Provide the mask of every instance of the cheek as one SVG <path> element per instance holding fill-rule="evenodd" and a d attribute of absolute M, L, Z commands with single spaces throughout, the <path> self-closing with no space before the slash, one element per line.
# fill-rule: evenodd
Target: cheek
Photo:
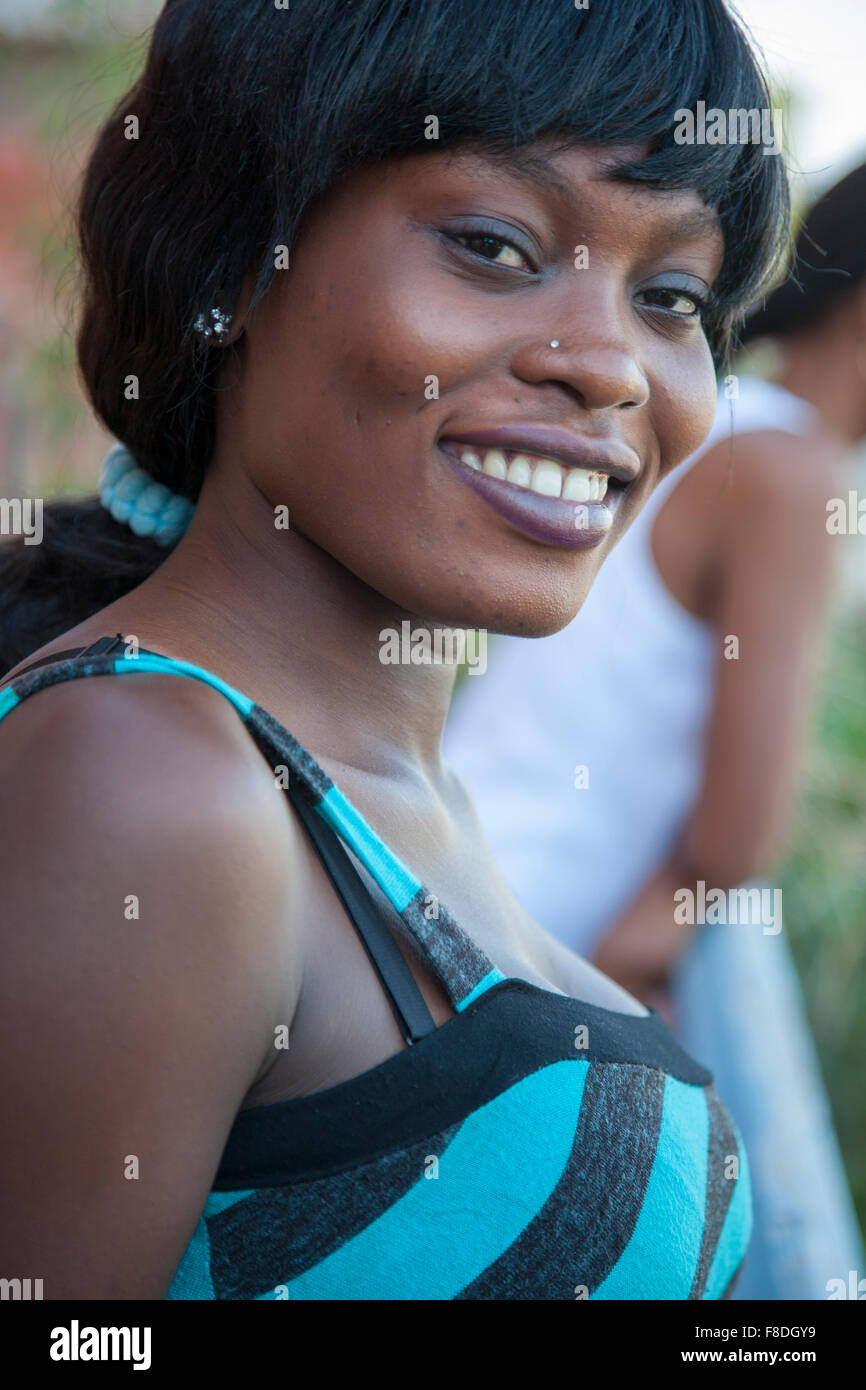
<path fill-rule="evenodd" d="M 298 262 L 296 281 L 266 303 L 248 343 L 241 397 L 243 450 L 246 470 L 271 504 L 286 503 L 297 527 L 374 587 L 387 587 L 389 567 L 396 563 L 404 573 L 409 559 L 418 560 L 416 540 L 411 557 L 397 553 L 394 537 L 405 530 L 407 514 L 421 519 L 415 528 L 428 529 L 433 483 L 426 465 L 442 406 L 425 388 L 434 375 L 442 394 L 460 373 L 461 355 L 451 356 L 455 325 L 428 274 L 390 262 L 375 282 L 368 258 L 352 262 L 337 256 L 315 276 Z"/>
<path fill-rule="evenodd" d="M 698 449 L 705 439 L 712 425 L 716 410 L 717 388 L 713 361 L 707 342 L 702 337 L 701 344 L 685 363 L 680 359 L 674 370 L 655 382 L 657 432 L 660 448 L 662 474 L 667 473 Z"/>
<path fill-rule="evenodd" d="M 477 369 L 478 356 L 491 327 L 480 322 L 476 303 L 469 314 L 459 293 L 450 293 L 429 265 L 414 263 L 396 266 L 387 278 L 366 279 L 360 292 L 356 285 L 337 337 L 326 347 L 323 360 L 330 375 L 335 396 L 350 410 L 361 409 L 365 428 L 375 433 L 398 423 L 401 415 L 415 414 Z"/>
<path fill-rule="evenodd" d="M 432 403 L 436 388 L 441 390 L 460 373 L 461 351 L 455 335 L 454 319 L 422 276 L 400 274 L 374 280 L 366 264 L 320 281 L 317 286 L 284 292 L 251 342 L 247 363 L 248 423 L 271 454 L 300 456 L 310 451 L 345 468 L 347 450 L 351 453 L 362 441 L 382 443 Z"/>
<path fill-rule="evenodd" d="M 437 474 L 429 468 L 431 446 L 454 391 L 477 376 L 479 363 L 489 359 L 491 336 L 497 333 L 495 318 L 479 315 L 462 285 L 443 285 L 443 276 L 421 258 L 377 257 L 333 258 L 325 273 L 300 275 L 268 308 L 249 347 L 244 402 L 247 469 L 269 500 L 287 503 L 300 526 L 356 568 L 352 537 L 340 534 L 332 498 L 339 495 L 353 515 L 353 531 L 370 545 L 381 527 L 393 531 L 409 505 L 420 526 L 436 529 Z"/>

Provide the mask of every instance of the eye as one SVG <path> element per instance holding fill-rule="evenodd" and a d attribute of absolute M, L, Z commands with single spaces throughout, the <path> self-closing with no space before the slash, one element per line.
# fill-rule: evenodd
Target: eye
<path fill-rule="evenodd" d="M 514 269 L 532 273 L 535 269 L 526 253 L 514 242 L 494 231 L 467 228 L 463 230 L 451 230 L 446 233 L 449 239 L 463 247 L 473 255 L 498 268 Z"/>
<path fill-rule="evenodd" d="M 699 319 L 708 302 L 708 295 L 692 287 L 657 286 L 640 291 L 640 295 L 649 300 L 648 307 L 659 309 L 671 316 L 686 319 Z"/>

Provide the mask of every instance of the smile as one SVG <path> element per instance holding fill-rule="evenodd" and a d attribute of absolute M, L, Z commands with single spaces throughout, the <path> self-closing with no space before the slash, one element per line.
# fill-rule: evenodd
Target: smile
<path fill-rule="evenodd" d="M 607 492 L 609 477 L 607 473 L 573 467 L 567 468 L 551 458 L 506 450 L 490 449 L 479 452 L 469 448 L 458 451 L 460 460 L 464 465 L 498 479 L 542 495 L 577 502 L 603 501 Z"/>
<path fill-rule="evenodd" d="M 571 549 L 593 549 L 609 535 L 625 488 L 640 472 L 639 461 L 632 451 L 619 447 L 609 448 L 546 432 L 534 431 L 536 439 L 519 440 L 511 426 L 484 432 L 489 438 L 440 439 L 439 450 L 454 474 L 518 532 L 542 544 Z"/>

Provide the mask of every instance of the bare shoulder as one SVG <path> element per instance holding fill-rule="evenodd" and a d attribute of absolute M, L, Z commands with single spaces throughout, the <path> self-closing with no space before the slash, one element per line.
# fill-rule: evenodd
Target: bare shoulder
<path fill-rule="evenodd" d="M 0 1038 L 6 1079 L 3 1124 L 10 1141 L 0 1164 L 5 1211 L 0 1249 L 10 1267 L 52 1270 L 51 1297 L 162 1298 L 199 1216 L 231 1124 L 266 1059 L 275 1023 L 288 1023 L 301 986 L 292 930 L 292 821 L 267 765 L 226 698 L 198 682 L 144 673 L 75 679 L 37 691 L 0 719 L 0 877 L 5 892 L 0 939 Z"/>
<path fill-rule="evenodd" d="M 204 682 L 185 679 L 176 675 L 134 671 L 123 675 L 90 675 L 63 679 L 30 694 L 0 722 L 0 737 L 6 758 L 25 748 L 27 759 L 61 756 L 65 765 L 84 775 L 87 767 L 94 779 L 116 777 L 121 771 L 114 760 L 122 752 L 125 760 L 136 760 L 142 793 L 152 781 L 155 788 L 176 781 L 175 794 L 183 788 L 177 772 L 179 758 L 188 773 L 194 763 L 199 777 L 225 776 L 229 764 L 238 778 L 247 769 L 263 764 L 230 701 Z"/>
<path fill-rule="evenodd" d="M 47 841 L 58 864 L 70 870 L 88 845 L 90 854 L 104 858 L 108 849 L 129 865 L 150 854 L 153 864 L 189 864 L 208 862 L 211 879 L 231 866 L 239 884 L 250 878 L 269 883 L 275 892 L 288 887 L 288 864 L 295 839 L 287 811 L 274 777 L 229 700 L 205 683 L 169 674 L 140 673 L 67 679 L 33 693 L 0 719 L 0 824 L 7 832 L 7 845 L 30 835 L 29 851 L 36 854 Z"/>
<path fill-rule="evenodd" d="M 795 434 L 775 429 L 746 431 L 718 441 L 695 466 L 695 475 L 701 478 L 708 495 L 714 495 L 726 511 L 736 511 L 755 504 L 773 505 L 787 515 L 801 511 L 813 513 L 816 503 L 835 495 L 846 483 L 847 451 L 837 436 L 821 430 L 806 434 Z"/>

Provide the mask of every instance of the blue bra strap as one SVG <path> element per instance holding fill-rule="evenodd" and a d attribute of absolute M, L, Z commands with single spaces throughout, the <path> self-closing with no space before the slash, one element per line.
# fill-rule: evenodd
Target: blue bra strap
<path fill-rule="evenodd" d="M 413 1044 L 436 1029 L 436 1025 L 421 991 L 389 927 L 335 832 L 293 788 L 291 782 L 285 790 L 350 918 L 354 925 L 383 987 L 401 1032 L 407 1044 Z M 125 642 L 119 633 L 115 638 L 102 637 L 88 647 L 68 650 L 31 663 L 18 672 L 19 676 L 35 668 L 65 660 L 108 655 Z M 158 656 L 141 648 L 141 656 Z"/>

